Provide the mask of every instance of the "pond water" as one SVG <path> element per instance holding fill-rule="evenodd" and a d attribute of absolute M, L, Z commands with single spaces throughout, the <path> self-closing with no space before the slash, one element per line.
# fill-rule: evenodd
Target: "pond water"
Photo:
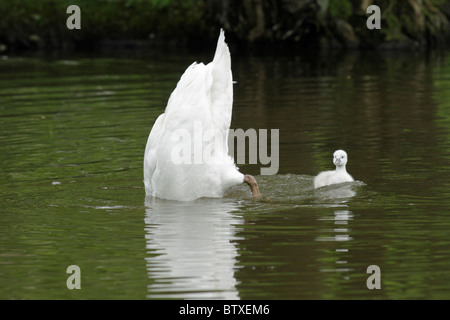
<path fill-rule="evenodd" d="M 164 109 L 168 98 L 185 68 L 194 61 L 210 62 L 212 54 L 169 54 L 148 56 L 82 56 L 65 58 L 3 57 L 0 63 L 0 299 L 397 299 L 450 299 L 450 55 L 443 53 L 333 53 L 318 55 L 251 56 L 232 54 L 235 84 L 232 128 L 279 129 L 279 169 L 276 175 L 260 176 L 261 164 L 240 164 L 241 171 L 256 176 L 263 198 L 253 202 L 246 186 L 235 187 L 222 199 L 202 199 L 192 202 L 179 202 L 145 198 L 142 180 L 142 160 L 147 137 L 155 119 Z M 312 180 L 318 172 L 333 169 L 332 153 L 341 147 L 350 155 L 347 169 L 357 181 L 313 190 Z M 81 290 L 69 290 L 66 284 L 70 264 L 80 266 Z M 379 266 L 381 288 L 369 290 L 367 267 Z"/>

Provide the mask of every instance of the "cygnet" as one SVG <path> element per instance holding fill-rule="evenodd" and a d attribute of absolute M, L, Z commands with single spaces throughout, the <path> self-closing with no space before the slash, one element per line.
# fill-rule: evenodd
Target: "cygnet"
<path fill-rule="evenodd" d="M 333 164 L 336 165 L 336 170 L 324 171 L 318 174 L 314 179 L 314 188 L 319 188 L 325 186 L 346 182 L 351 182 L 355 180 L 352 177 L 346 170 L 346 166 L 348 158 L 346 152 L 342 150 L 336 150 L 333 155 Z"/>

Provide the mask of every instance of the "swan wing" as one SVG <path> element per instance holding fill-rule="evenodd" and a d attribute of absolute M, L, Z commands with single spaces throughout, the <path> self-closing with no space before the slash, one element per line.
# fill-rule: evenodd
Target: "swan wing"
<path fill-rule="evenodd" d="M 166 108 L 165 131 L 182 135 L 187 134 L 196 142 L 201 141 L 202 156 L 208 155 L 208 159 L 214 162 L 225 162 L 229 167 L 231 162 L 236 172 L 233 159 L 228 154 L 228 134 L 231 121 L 233 97 L 233 88 L 231 68 L 231 58 L 228 46 L 225 42 L 225 32 L 221 29 L 213 61 L 206 65 L 202 63 L 194 63 L 187 68 L 170 97 Z M 243 179 L 239 174 L 235 179 Z M 194 155 L 190 155 L 194 163 Z M 232 170 L 224 169 L 224 173 Z"/>
<path fill-rule="evenodd" d="M 202 63 L 194 63 L 189 66 L 181 77 L 175 89 L 170 96 L 165 112 L 166 116 L 165 123 L 165 129 L 173 131 L 179 129 L 186 129 L 192 133 L 194 122 L 200 122 L 206 126 L 211 120 L 210 102 L 208 84 L 206 80 L 208 77 L 208 68 Z"/>
<path fill-rule="evenodd" d="M 233 93 L 230 52 L 225 41 L 224 31 L 221 30 L 217 44 L 216 51 L 212 62 L 205 66 L 203 63 L 194 63 L 188 67 L 180 79 L 175 89 L 170 96 L 166 110 L 166 126 L 172 130 L 184 128 L 192 131 L 194 123 L 201 124 L 203 131 L 208 130 L 215 130 L 227 135 L 230 126 L 232 113 Z"/>

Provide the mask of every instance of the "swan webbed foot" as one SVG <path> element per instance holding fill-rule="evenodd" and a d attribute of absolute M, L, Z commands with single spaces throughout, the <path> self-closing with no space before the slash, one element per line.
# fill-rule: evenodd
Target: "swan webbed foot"
<path fill-rule="evenodd" d="M 252 175 L 246 174 L 244 176 L 244 182 L 249 185 L 254 199 L 260 199 L 261 197 L 261 196 L 258 185 L 255 179 Z"/>

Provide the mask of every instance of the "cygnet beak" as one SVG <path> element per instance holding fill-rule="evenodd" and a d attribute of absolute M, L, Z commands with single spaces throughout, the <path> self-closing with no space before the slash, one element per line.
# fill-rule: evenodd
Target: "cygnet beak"
<path fill-rule="evenodd" d="M 335 158 L 334 161 L 335 166 L 336 165 L 340 165 L 341 161 L 340 158 Z"/>

